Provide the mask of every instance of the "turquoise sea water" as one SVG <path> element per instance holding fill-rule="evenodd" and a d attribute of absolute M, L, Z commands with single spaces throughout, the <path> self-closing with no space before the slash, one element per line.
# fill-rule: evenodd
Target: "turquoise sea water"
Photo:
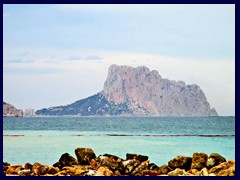
<path fill-rule="evenodd" d="M 148 155 L 150 162 L 159 165 L 167 164 L 169 160 L 178 155 L 192 156 L 193 152 L 204 152 L 208 154 L 215 152 L 221 154 L 229 160 L 235 158 L 235 117 L 229 117 L 34 117 L 12 118 L 3 118 L 3 161 L 12 164 L 21 164 L 39 162 L 45 164 L 53 164 L 58 161 L 61 155 L 66 152 L 75 157 L 74 150 L 78 147 L 89 147 L 93 149 L 97 156 L 107 153 L 116 155 L 124 159 L 126 158 L 126 153 L 132 153 Z M 22 135 L 20 136 L 12 136 L 14 135 Z"/>

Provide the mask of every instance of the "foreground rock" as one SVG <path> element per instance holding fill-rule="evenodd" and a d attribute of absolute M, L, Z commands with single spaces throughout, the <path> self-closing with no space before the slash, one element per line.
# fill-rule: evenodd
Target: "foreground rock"
<path fill-rule="evenodd" d="M 141 116 L 145 115 L 156 116 L 216 116 L 218 115 L 215 109 L 210 107 L 210 105 L 202 89 L 197 84 L 187 85 L 182 81 L 169 80 L 161 77 L 161 75 L 155 70 L 150 71 L 148 67 L 140 66 L 135 68 L 127 66 L 110 65 L 107 78 L 104 84 L 103 90 L 94 95 L 65 106 L 61 106 L 46 108 L 36 111 L 36 114 L 41 115 L 78 115 L 82 116 L 105 115 L 128 115 Z"/>
<path fill-rule="evenodd" d="M 3 102 L 3 117 L 22 117 L 23 115 L 23 111 L 16 108 L 12 105 L 5 102 Z"/>
<path fill-rule="evenodd" d="M 126 154 L 126 158 L 125 160 L 114 155 L 107 154 L 96 156 L 94 152 L 91 148 L 76 148 L 75 153 L 78 160 L 77 160 L 68 153 L 63 154 L 60 158 L 58 162 L 53 165 L 44 165 L 38 162 L 31 164 L 27 162 L 24 166 L 20 165 L 11 165 L 5 162 L 3 164 L 3 175 L 8 176 L 235 176 L 235 161 L 233 160 L 226 161 L 226 159 L 217 153 L 213 153 L 208 156 L 206 153 L 194 153 L 192 157 L 183 156 L 179 155 L 169 161 L 167 165 L 158 166 L 155 164 L 149 162 L 148 156 L 135 154 Z"/>

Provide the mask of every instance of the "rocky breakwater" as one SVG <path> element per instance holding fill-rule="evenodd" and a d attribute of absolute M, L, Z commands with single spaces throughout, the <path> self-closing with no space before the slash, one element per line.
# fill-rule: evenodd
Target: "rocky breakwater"
<path fill-rule="evenodd" d="M 7 163 L 3 163 L 3 174 L 6 176 L 235 176 L 235 160 L 227 160 L 219 154 L 215 153 L 208 155 L 204 153 L 194 153 L 192 157 L 183 156 L 179 155 L 169 161 L 168 163 L 161 166 L 149 162 L 148 156 L 136 154 L 126 154 L 126 159 L 123 159 L 114 155 L 106 154 L 97 156 L 91 148 L 75 148 L 75 154 L 77 159 L 67 153 L 63 154 L 58 161 L 52 165 L 44 165 L 38 162 L 33 164 L 27 163 L 24 166 L 20 165 L 11 165 Z"/>
<path fill-rule="evenodd" d="M 3 102 L 3 117 L 22 117 L 23 115 L 23 111 L 16 108 L 12 105 L 5 102 Z"/>

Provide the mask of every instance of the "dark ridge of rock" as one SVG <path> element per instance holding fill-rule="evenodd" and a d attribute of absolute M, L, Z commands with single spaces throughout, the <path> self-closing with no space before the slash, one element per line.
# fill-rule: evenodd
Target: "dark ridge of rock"
<path fill-rule="evenodd" d="M 16 108 L 12 105 L 3 101 L 3 117 L 22 117 L 23 115 L 23 111 Z"/>
<path fill-rule="evenodd" d="M 75 102 L 69 105 L 46 108 L 36 111 L 36 115 L 77 115 L 81 116 L 122 115 L 144 116 L 148 115 L 155 116 L 216 116 L 218 115 L 215 109 L 210 107 L 210 105 L 202 89 L 197 84 L 187 85 L 182 81 L 175 81 L 162 78 L 156 70 L 151 71 L 146 67 L 142 66 L 134 68 L 129 66 L 123 66 L 113 65 L 109 67 L 107 79 L 104 84 L 103 90 L 95 95 L 89 97 Z"/>
<path fill-rule="evenodd" d="M 94 95 L 84 99 L 77 101 L 76 102 L 66 106 L 61 106 L 46 108 L 39 110 L 35 111 L 37 115 L 45 115 L 54 116 L 59 115 L 57 116 L 68 115 L 91 116 L 93 116 L 100 115 L 98 116 L 107 115 L 112 115 L 127 114 L 131 114 L 131 110 L 129 110 L 127 104 L 125 103 L 120 104 L 116 105 L 115 103 L 111 102 L 110 102 L 100 93 L 98 93 Z"/>

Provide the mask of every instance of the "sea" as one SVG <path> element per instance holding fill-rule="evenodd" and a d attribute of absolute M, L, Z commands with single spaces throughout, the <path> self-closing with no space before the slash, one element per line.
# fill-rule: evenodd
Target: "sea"
<path fill-rule="evenodd" d="M 126 159 L 126 154 L 131 153 L 145 155 L 149 157 L 150 163 L 154 163 L 159 166 L 166 164 L 170 160 L 179 155 L 187 156 L 191 156 L 196 152 L 203 152 L 209 155 L 212 153 L 219 153 L 228 160 L 235 160 L 235 116 L 201 117 L 108 117 L 70 117 L 61 116 L 57 117 L 3 117 L 3 161 L 12 164 L 19 164 L 23 165 L 27 162 L 33 163 L 38 162 L 45 164 L 52 165 L 59 160 L 62 154 L 67 153 L 76 158 L 74 150 L 79 147 L 92 148 L 96 155 L 111 154 Z"/>

